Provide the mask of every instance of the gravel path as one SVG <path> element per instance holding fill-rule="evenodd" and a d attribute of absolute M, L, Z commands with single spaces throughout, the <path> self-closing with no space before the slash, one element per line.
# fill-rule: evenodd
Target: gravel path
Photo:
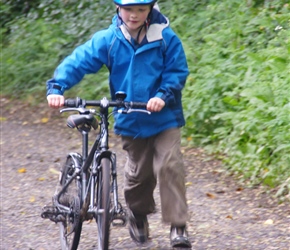
<path fill-rule="evenodd" d="M 43 220 L 40 216 L 42 207 L 50 203 L 58 178 L 57 172 L 62 164 L 66 154 L 71 151 L 79 151 L 80 145 L 79 134 L 74 130 L 68 129 L 65 125 L 65 118 L 45 107 L 31 107 L 12 102 L 2 97 L 1 102 L 1 163 L 1 208 L 0 212 L 1 220 L 1 233 L 0 250 L 59 250 L 58 225 L 48 220 Z M 187 168 L 187 193 L 190 216 L 188 227 L 193 249 L 234 250 L 274 250 L 290 250 L 290 208 L 289 203 L 279 204 L 262 186 L 251 189 L 245 187 L 232 177 L 228 175 L 219 162 L 211 160 L 202 150 L 184 148 L 184 158 Z M 127 227 L 120 228 L 116 227 L 111 227 L 110 249 L 115 250 L 133 249 L 164 250 L 170 249 L 169 245 L 169 225 L 161 224 L 160 209 L 160 203 L 157 189 L 155 193 L 157 206 L 157 212 L 149 217 L 151 239 L 147 245 L 137 247 L 130 239 Z M 96 249 L 96 226 L 94 222 L 85 222 L 83 228 L 79 250 L 85 250 Z M 120 201 L 124 204 L 122 193 L 122 166 L 125 160 L 125 155 L 121 149 L 119 139 L 114 135 L 111 139 L 111 146 L 116 152 L 118 156 L 118 161 Z"/>

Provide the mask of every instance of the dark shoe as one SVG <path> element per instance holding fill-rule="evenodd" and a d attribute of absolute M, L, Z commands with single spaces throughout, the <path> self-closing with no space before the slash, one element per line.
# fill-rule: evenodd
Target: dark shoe
<path fill-rule="evenodd" d="M 171 246 L 174 248 L 191 248 L 191 244 L 188 238 L 188 233 L 187 235 L 186 227 L 184 226 L 179 227 L 173 226 L 171 226 L 170 235 Z"/>
<path fill-rule="evenodd" d="M 131 238 L 138 243 L 144 243 L 148 240 L 149 234 L 149 225 L 147 220 L 147 216 L 141 215 L 135 215 L 132 213 L 130 213 L 129 218 L 129 230 Z"/>

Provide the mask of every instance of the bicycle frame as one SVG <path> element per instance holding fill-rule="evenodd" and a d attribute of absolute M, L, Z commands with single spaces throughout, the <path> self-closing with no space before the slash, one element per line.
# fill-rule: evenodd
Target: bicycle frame
<path fill-rule="evenodd" d="M 90 129 L 78 128 L 82 135 L 82 156 L 75 153 L 71 153 L 67 156 L 73 158 L 78 170 L 75 173 L 70 179 L 63 187 L 55 196 L 54 200 L 57 207 L 61 210 L 60 213 L 64 212 L 69 213 L 71 212 L 69 208 L 60 204 L 59 199 L 73 180 L 79 176 L 81 176 L 82 189 L 81 192 L 81 208 L 90 193 L 89 202 L 89 209 L 82 212 L 95 215 L 100 212 L 98 210 L 94 205 L 95 193 L 95 186 L 98 179 L 99 168 L 99 164 L 102 158 L 109 158 L 112 164 L 111 175 L 112 178 L 111 185 L 113 196 L 113 212 L 112 210 L 113 219 L 124 220 L 121 224 L 125 223 L 125 219 L 117 215 L 123 212 L 123 210 L 118 200 L 117 170 L 116 169 L 116 156 L 114 152 L 109 151 L 108 142 L 108 134 L 109 126 L 108 117 L 109 119 L 108 111 L 108 107 L 100 109 L 99 117 L 101 118 L 99 132 L 95 141 L 90 151 L 88 149 L 89 135 Z M 89 171 L 90 173 L 88 177 Z"/>

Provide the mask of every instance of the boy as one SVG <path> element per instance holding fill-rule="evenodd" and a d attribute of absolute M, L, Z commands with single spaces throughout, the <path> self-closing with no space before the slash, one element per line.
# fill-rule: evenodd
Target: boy
<path fill-rule="evenodd" d="M 190 248 L 191 244 L 188 238 L 186 229 L 187 213 L 187 207 L 185 193 L 185 172 L 180 149 L 180 129 L 185 123 L 182 110 L 181 95 L 188 73 L 186 58 L 180 40 L 169 26 L 169 20 L 154 7 L 156 0 L 113 0 L 117 8 L 117 13 L 108 29 L 97 32 L 89 41 L 75 49 L 57 68 L 53 78 L 47 82 L 47 99 L 50 107 L 58 108 L 64 105 L 63 92 L 81 81 L 85 74 L 95 73 L 105 64 L 110 73 L 109 81 L 112 100 L 116 91 L 124 91 L 127 95 L 126 100 L 131 101 L 148 102 L 147 110 L 152 112 L 151 116 L 141 113 L 134 113 L 126 115 L 116 114 L 114 127 L 115 133 L 121 135 L 123 147 L 127 152 L 128 156 L 125 168 L 125 182 L 124 193 L 129 213 L 129 229 L 131 237 L 136 242 L 143 243 L 147 241 L 149 234 L 147 216 L 155 210 L 155 203 L 152 195 L 159 177 L 162 216 L 163 221 L 171 224 L 170 237 L 172 247 L 179 247 Z"/>

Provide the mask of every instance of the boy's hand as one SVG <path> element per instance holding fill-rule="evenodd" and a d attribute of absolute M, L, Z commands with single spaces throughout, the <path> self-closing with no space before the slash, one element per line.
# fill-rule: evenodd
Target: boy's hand
<path fill-rule="evenodd" d="M 159 97 L 155 97 L 153 98 L 152 98 L 148 101 L 147 106 L 147 110 L 151 112 L 157 112 L 161 111 L 164 106 L 165 106 L 165 102 L 160 98 Z"/>
<path fill-rule="evenodd" d="M 52 94 L 50 95 L 48 95 L 47 98 L 48 103 L 49 107 L 54 108 L 59 108 L 63 106 L 64 104 L 64 96 L 60 95 Z"/>

